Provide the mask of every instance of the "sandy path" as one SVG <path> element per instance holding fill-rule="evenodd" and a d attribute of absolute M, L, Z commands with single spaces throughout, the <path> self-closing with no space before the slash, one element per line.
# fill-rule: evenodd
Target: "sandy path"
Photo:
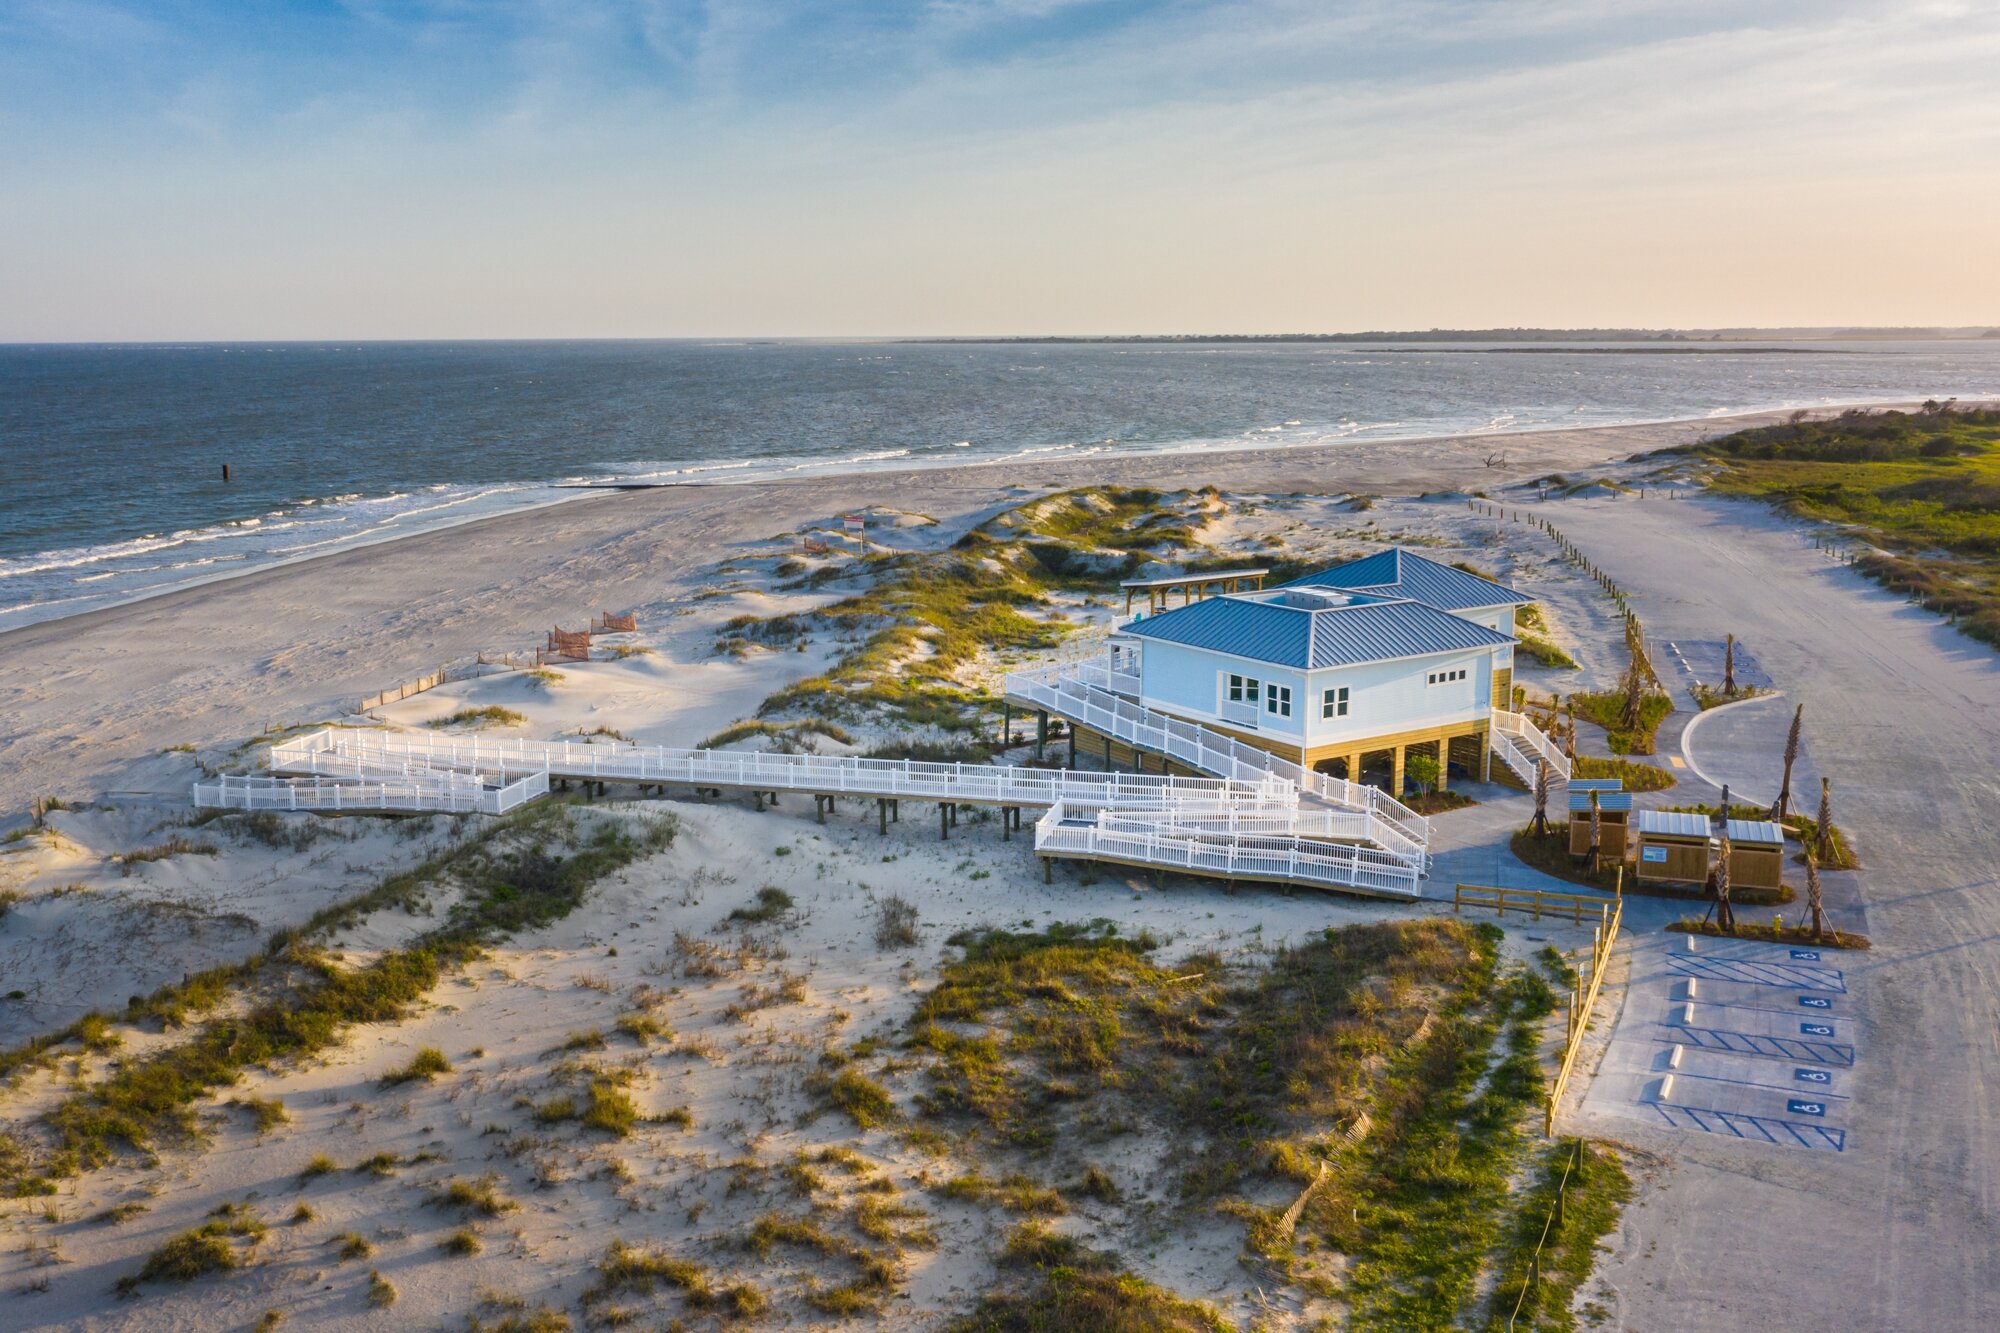
<path fill-rule="evenodd" d="M 858 505 L 882 503 L 964 521 L 1019 495 L 1012 487 L 1124 483 L 1260 491 L 1407 492 L 1488 489 L 1553 471 L 1574 470 L 1710 434 L 1723 425 L 1774 419 L 1761 417 L 1414 442 L 1351 443 L 1324 449 L 1082 460 L 1069 465 L 1019 463 L 766 484 L 611 494 L 365 548 L 0 635 L 0 829 L 17 826 L 37 793 L 85 799 L 103 790 L 143 785 L 129 766 L 171 745 L 228 741 L 266 726 L 340 715 L 359 696 L 477 651 L 524 647 L 550 623 L 577 623 L 593 610 L 653 603 L 746 545 Z M 1485 466 L 1495 453 L 1508 457 L 1505 469 Z"/>
<path fill-rule="evenodd" d="M 1833 779 L 1836 819 L 1855 836 L 1873 952 L 1844 960 L 1867 1030 L 1845 1153 L 1808 1153 L 1646 1128 L 1592 1099 L 1569 1126 L 1639 1143 L 1674 1159 L 1644 1207 L 1629 1213 L 1622 1251 L 1600 1269 L 1622 1293 L 1624 1325 L 1635 1329 L 1758 1328 L 1988 1329 L 2000 1324 L 2000 1275 L 1991 1264 L 2000 1195 L 2000 1123 L 1993 1115 L 2000 1063 L 1993 1035 L 2000 1020 L 2000 836 L 1990 819 L 2000 791 L 2000 657 L 1813 552 L 1808 535 L 1744 503 L 1647 501 L 1551 505 L 1553 519 L 1630 591 L 1653 637 L 1715 639 L 1736 631 L 1792 699 L 1802 703 L 1816 765 Z M 1649 1023 L 1656 1015 L 1625 1013 L 1620 1023 Z M 1752 773 L 1713 772 L 1748 787 Z"/>

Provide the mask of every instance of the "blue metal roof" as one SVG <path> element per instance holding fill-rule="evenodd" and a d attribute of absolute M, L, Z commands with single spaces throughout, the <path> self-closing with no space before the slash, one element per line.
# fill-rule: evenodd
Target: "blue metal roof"
<path fill-rule="evenodd" d="M 1317 586 L 1342 588 L 1412 599 L 1447 612 L 1482 607 L 1525 604 L 1533 600 L 1499 583 L 1429 559 L 1401 548 L 1392 548 L 1290 581 L 1285 587 Z"/>
<path fill-rule="evenodd" d="M 1782 844 L 1784 840 L 1783 828 L 1775 822 L 1751 820 L 1729 819 L 1727 823 L 1728 835 L 1732 842 L 1772 844 Z"/>
<path fill-rule="evenodd" d="M 1304 670 L 1449 653 L 1512 644 L 1513 638 L 1416 601 L 1369 598 L 1311 606 L 1292 604 L 1270 593 L 1216 597 L 1126 624 L 1121 634 L 1206 649 L 1250 660 Z"/>
<path fill-rule="evenodd" d="M 1573 792 L 1595 790 L 1603 792 L 1623 791 L 1623 779 L 1614 777 L 1594 779 L 1571 778 L 1568 783 L 1569 790 Z"/>
<path fill-rule="evenodd" d="M 1640 810 L 1637 816 L 1637 829 L 1640 834 L 1657 834 L 1688 837 L 1710 837 L 1712 830 L 1710 817 L 1699 813 L 1652 810 Z"/>
<path fill-rule="evenodd" d="M 1599 809 L 1604 812 L 1625 812 L 1633 809 L 1633 794 L 1628 792 L 1598 789 Z M 1573 785 L 1568 794 L 1568 808 L 1573 813 L 1587 813 L 1591 806 L 1589 789 L 1577 789 Z"/>

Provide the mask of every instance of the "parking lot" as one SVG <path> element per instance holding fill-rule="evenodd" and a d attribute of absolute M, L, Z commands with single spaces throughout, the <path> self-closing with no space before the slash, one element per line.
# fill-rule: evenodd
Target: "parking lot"
<path fill-rule="evenodd" d="M 1846 1151 L 1862 1036 L 1838 952 L 1676 933 L 1643 942 L 1633 957 L 1628 999 L 1591 1094 L 1596 1106 L 1681 1131 L 1725 1136 L 1778 1148 L 1841 1152 Z"/>

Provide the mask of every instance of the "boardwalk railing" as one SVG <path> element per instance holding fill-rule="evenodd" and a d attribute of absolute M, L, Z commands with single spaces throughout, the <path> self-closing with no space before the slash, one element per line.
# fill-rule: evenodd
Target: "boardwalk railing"
<path fill-rule="evenodd" d="M 1015 701 L 1064 717 L 1134 747 L 1156 753 L 1202 772 L 1244 780 L 1282 779 L 1297 790 L 1337 806 L 1366 814 L 1372 820 L 1367 837 L 1387 850 L 1421 861 L 1426 860 L 1431 823 L 1381 790 L 1312 771 L 1296 763 L 1192 722 L 1151 709 L 1112 691 L 1114 674 L 1103 659 L 1007 675 L 1005 691 Z"/>
<path fill-rule="evenodd" d="M 1059 801 L 1036 824 L 1035 849 L 1041 856 L 1125 862 L 1222 878 L 1324 886 L 1376 896 L 1412 899 L 1420 896 L 1418 869 L 1407 860 L 1372 847 L 1283 836 L 1227 835 L 1189 826 L 1172 812 L 1152 816 L 1101 809 L 1086 812 Z"/>
<path fill-rule="evenodd" d="M 1494 748 L 1511 770 L 1532 788 L 1535 781 L 1537 759 L 1547 762 L 1553 782 L 1566 784 L 1571 776 L 1571 765 L 1566 755 L 1525 715 L 1496 708 L 1492 714 L 1492 730 Z"/>
<path fill-rule="evenodd" d="M 374 779 L 348 780 L 290 779 L 257 775 L 223 775 L 212 781 L 193 784 L 193 803 L 198 807 L 253 811 L 372 812 L 391 810 L 434 812 L 503 814 L 549 793 L 547 773 L 528 774 L 511 782 L 490 784 L 473 775 L 436 773 L 425 775 L 383 775 Z"/>
<path fill-rule="evenodd" d="M 401 772 L 415 766 L 507 775 L 542 773 L 559 777 L 757 791 L 805 791 L 822 794 L 1040 807 L 1062 800 L 1125 808 L 1167 808 L 1181 804 L 1213 806 L 1240 803 L 1284 808 L 1295 800 L 1283 783 L 1183 778 L 1152 774 L 1118 774 L 798 754 L 786 754 L 327 729 L 272 746 L 270 766 L 274 771 L 309 773 L 347 771 L 355 765 Z"/>

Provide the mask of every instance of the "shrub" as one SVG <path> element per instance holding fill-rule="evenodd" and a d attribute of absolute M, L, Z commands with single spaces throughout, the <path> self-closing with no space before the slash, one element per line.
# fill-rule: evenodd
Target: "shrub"
<path fill-rule="evenodd" d="M 452 1072 L 452 1066 L 443 1053 L 435 1047 L 423 1047 L 404 1065 L 385 1074 L 382 1081 L 385 1086 L 394 1086 L 411 1081 L 429 1081 L 438 1075 Z"/>
<path fill-rule="evenodd" d="M 919 916 L 915 905 L 899 895 L 892 894 L 880 900 L 875 936 L 878 946 L 885 949 L 912 947 L 919 942 L 918 926 Z"/>

